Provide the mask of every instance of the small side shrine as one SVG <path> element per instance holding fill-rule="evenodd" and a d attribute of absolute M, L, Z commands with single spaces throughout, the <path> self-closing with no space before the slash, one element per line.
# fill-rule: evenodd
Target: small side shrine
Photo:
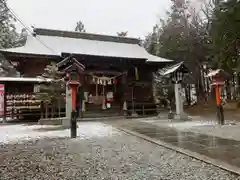
<path fill-rule="evenodd" d="M 209 77 L 212 83 L 211 85 L 215 88 L 216 101 L 217 111 L 217 118 L 218 122 L 220 125 L 224 125 L 225 124 L 224 115 L 223 107 L 221 101 L 220 90 L 223 86 L 224 87 L 226 79 L 230 76 L 225 72 L 225 71 L 221 69 L 217 69 L 210 72 L 207 76 L 208 77 Z"/>
<path fill-rule="evenodd" d="M 189 72 L 188 68 L 184 65 L 184 62 L 180 62 L 180 63 L 167 67 L 161 70 L 160 74 L 163 76 L 166 76 L 170 78 L 174 84 L 175 97 L 176 109 L 176 114 L 175 119 L 187 120 L 188 118 L 183 109 L 183 99 L 182 88 L 181 84 L 184 78 Z"/>

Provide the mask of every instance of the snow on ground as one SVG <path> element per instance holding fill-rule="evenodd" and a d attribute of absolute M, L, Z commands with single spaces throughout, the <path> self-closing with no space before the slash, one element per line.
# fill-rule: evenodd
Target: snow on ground
<path fill-rule="evenodd" d="M 51 128 L 44 126 L 30 126 L 22 125 L 0 126 L 1 139 L 0 150 L 0 180 L 44 180 L 48 179 L 61 180 L 67 179 L 72 180 L 149 180 L 224 180 L 236 180 L 240 178 L 220 169 L 189 157 L 161 147 L 141 139 L 134 136 L 128 135 L 115 129 L 110 126 L 95 122 L 84 123 L 79 123 L 78 133 L 79 137 L 75 139 L 68 138 L 69 134 L 69 130 L 45 130 Z"/>
<path fill-rule="evenodd" d="M 30 140 L 38 139 L 44 137 L 69 137 L 70 133 L 70 129 L 66 129 L 62 130 L 60 126 L 59 129 L 55 126 L 45 125 L 24 125 L 19 124 L 15 125 L 12 125 L 0 126 L 0 143 L 5 143 Z M 77 125 L 79 125 L 78 131 L 78 134 L 80 138 L 85 138 L 97 136 L 108 136 L 112 134 L 113 132 L 112 128 L 108 126 L 104 126 L 103 124 L 99 123 L 82 123 Z M 51 132 L 51 129 L 55 129 L 53 130 Z M 47 130 L 50 129 L 50 131 Z"/>

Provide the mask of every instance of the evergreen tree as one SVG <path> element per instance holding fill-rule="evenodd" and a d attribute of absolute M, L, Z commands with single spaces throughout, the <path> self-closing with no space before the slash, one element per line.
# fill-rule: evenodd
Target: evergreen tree
<path fill-rule="evenodd" d="M 18 36 L 17 40 L 16 41 L 16 45 L 14 46 L 19 47 L 24 46 L 26 43 L 28 34 L 26 29 L 24 27 L 21 31 L 21 32 Z"/>
<path fill-rule="evenodd" d="M 158 48 L 159 50 L 158 44 L 159 46 L 158 38 L 158 34 L 159 28 L 158 30 L 158 25 L 155 25 L 153 28 L 153 32 L 148 34 L 145 38 L 144 43 L 143 41 L 143 45 L 147 51 L 151 54 L 155 55 L 158 54 Z"/>
<path fill-rule="evenodd" d="M 6 0 L 0 0 L 0 47 L 1 49 L 8 48 L 12 48 L 18 46 L 18 40 L 19 36 L 17 32 L 14 24 L 15 20 L 9 10 L 7 6 Z M 16 76 L 19 74 L 18 73 L 11 63 L 1 54 L 0 55 L 0 75 L 3 76 Z"/>
<path fill-rule="evenodd" d="M 184 61 L 186 66 L 193 72 L 190 79 L 195 80 L 191 83 L 195 83 L 198 90 L 198 94 L 203 94 L 204 88 L 202 69 L 202 63 L 208 61 L 209 61 L 209 35 L 206 24 L 195 11 L 192 10 L 189 2 L 182 0 L 172 0 L 172 5 L 170 10 L 167 14 L 168 16 L 167 20 L 160 20 L 160 23 L 153 28 L 153 32 L 146 38 L 145 43 L 145 48 L 152 54 L 169 59 L 177 61 Z"/>
<path fill-rule="evenodd" d="M 5 58 L 1 53 L 0 55 L 0 76 L 5 77 L 14 77 L 18 75 L 19 74 L 11 63 L 7 60 Z"/>
<path fill-rule="evenodd" d="M 224 69 L 230 73 L 231 73 L 237 68 L 240 72 L 240 60 L 239 56 L 240 48 L 240 24 L 239 20 L 240 14 L 240 2 L 237 0 L 231 0 L 225 1 L 221 0 L 223 1 L 218 1 L 213 13 L 211 29 L 212 44 L 213 62 L 214 66 L 220 68 Z"/>
<path fill-rule="evenodd" d="M 15 47 L 16 43 L 16 38 L 17 40 L 18 35 L 16 31 L 16 29 L 13 23 L 14 23 L 15 20 L 14 19 L 9 11 L 8 7 L 7 6 L 6 0 L 0 0 L 0 48 L 8 48 Z"/>
<path fill-rule="evenodd" d="M 46 113 L 48 114 L 47 108 L 48 110 L 48 105 L 51 104 L 52 106 L 51 105 L 52 113 L 51 111 L 52 116 L 52 118 L 55 113 L 55 107 L 58 107 L 59 118 L 60 117 L 61 105 L 65 104 L 64 100 L 65 94 L 65 84 L 66 84 L 62 77 L 63 77 L 63 74 L 62 73 L 58 71 L 58 66 L 57 68 L 56 63 L 52 62 L 51 64 L 46 66 L 42 75 L 43 79 L 44 78 L 52 79 L 50 80 L 52 81 L 47 84 L 41 84 L 40 88 L 40 92 L 38 93 L 39 99 L 41 99 L 45 102 L 43 102 L 46 108 Z"/>
<path fill-rule="evenodd" d="M 223 69 L 229 73 L 232 77 L 232 84 L 234 88 L 236 82 L 238 85 L 236 89 L 235 95 L 239 95 L 237 99 L 239 99 L 240 89 L 240 60 L 239 56 L 240 50 L 240 24 L 239 20 L 240 14 L 240 2 L 237 0 L 230 0 L 226 1 L 222 0 L 215 1 L 215 6 L 213 10 L 212 16 L 212 20 L 210 30 L 212 41 L 211 40 L 212 55 L 212 59 L 213 59 L 212 63 L 215 68 L 219 68 Z M 231 94 L 231 90 L 230 86 L 231 82 L 228 78 L 226 89 L 228 99 L 231 99 L 232 95 Z"/>

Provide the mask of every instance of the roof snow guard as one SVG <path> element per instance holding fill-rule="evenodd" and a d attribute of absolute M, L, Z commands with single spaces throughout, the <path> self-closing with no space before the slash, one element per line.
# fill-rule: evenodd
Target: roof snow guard
<path fill-rule="evenodd" d="M 189 72 L 188 68 L 184 65 L 184 62 L 179 62 L 181 63 L 178 63 L 169 67 L 164 68 L 160 70 L 160 74 L 163 76 L 166 76 L 171 74 L 177 71 L 181 71 L 182 72 L 187 73 Z"/>
<path fill-rule="evenodd" d="M 25 82 L 40 83 L 45 83 L 53 81 L 51 80 L 53 79 L 39 77 L 35 78 L 27 77 L 0 77 L 0 82 Z"/>
<path fill-rule="evenodd" d="M 123 58 L 142 59 L 151 61 L 166 62 L 172 61 L 166 59 L 160 58 L 156 56 L 150 55 L 144 48 L 140 46 L 140 40 L 135 38 L 120 37 L 96 34 L 82 33 L 67 31 L 54 30 L 46 29 L 35 29 L 33 35 L 29 35 L 26 42 L 25 46 L 16 48 L 6 49 L 1 49 L 0 52 L 7 53 L 27 54 L 32 55 L 55 56 L 61 56 L 62 53 L 73 54 L 87 55 Z"/>

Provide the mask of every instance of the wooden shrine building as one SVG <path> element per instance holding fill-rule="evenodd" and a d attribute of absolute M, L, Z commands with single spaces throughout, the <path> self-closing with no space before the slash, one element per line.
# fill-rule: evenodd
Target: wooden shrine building
<path fill-rule="evenodd" d="M 73 32 L 57 30 L 43 29 L 34 29 L 34 34 L 28 36 L 25 46 L 16 48 L 0 50 L 5 57 L 14 64 L 16 69 L 25 77 L 33 77 L 40 76 L 43 72 L 45 67 L 53 61 L 59 62 L 65 58 L 70 56 L 76 59 L 86 67 L 81 77 L 81 82 L 84 93 L 84 100 L 86 104 L 86 112 L 101 111 L 111 111 L 120 112 L 125 104 L 130 113 L 134 108 L 138 114 L 147 113 L 147 109 L 154 109 L 148 113 L 154 112 L 155 105 L 154 103 L 152 83 L 153 77 L 152 73 L 158 69 L 168 64 L 171 60 L 160 58 L 149 54 L 140 44 L 140 40 L 134 38 L 122 37 L 94 34 Z M 109 103 L 106 107 L 103 107 L 103 100 Z"/>

